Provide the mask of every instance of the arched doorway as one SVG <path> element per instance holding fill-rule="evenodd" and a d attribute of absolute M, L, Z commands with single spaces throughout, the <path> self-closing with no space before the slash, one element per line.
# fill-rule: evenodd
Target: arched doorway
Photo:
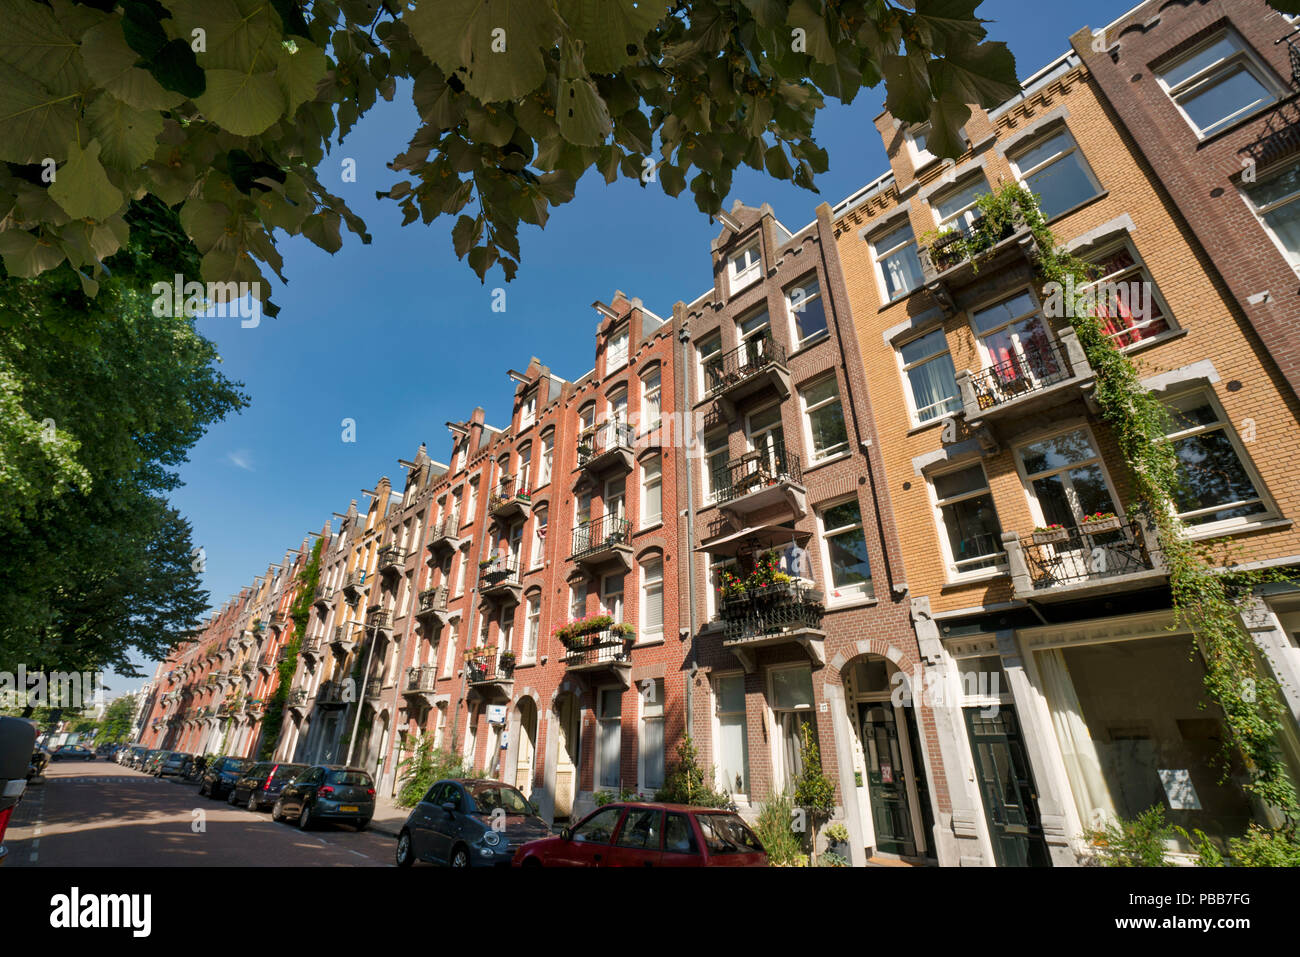
<path fill-rule="evenodd" d="M 530 697 L 520 698 L 516 705 L 516 740 L 514 748 L 514 766 L 510 776 L 510 782 L 526 796 L 531 797 L 533 786 L 533 773 L 535 765 L 536 742 L 538 727 L 538 716 L 536 704 Z"/>
<path fill-rule="evenodd" d="M 555 706 L 555 720 L 558 737 L 558 746 L 555 779 L 555 818 L 569 818 L 572 814 L 578 783 L 579 752 L 580 746 L 580 705 L 576 695 L 570 692 L 558 696 Z"/>

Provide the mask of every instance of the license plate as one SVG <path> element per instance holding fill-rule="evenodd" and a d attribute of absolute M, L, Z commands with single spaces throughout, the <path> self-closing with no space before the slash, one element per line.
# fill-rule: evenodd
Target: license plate
<path fill-rule="evenodd" d="M 340 807 L 340 811 L 347 812 L 358 812 L 360 807 L 353 805 L 344 805 Z"/>

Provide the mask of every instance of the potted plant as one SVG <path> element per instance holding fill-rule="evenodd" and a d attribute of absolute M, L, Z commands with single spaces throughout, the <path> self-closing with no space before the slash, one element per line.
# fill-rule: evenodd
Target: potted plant
<path fill-rule="evenodd" d="M 1069 536 L 1068 530 L 1060 524 L 1052 524 L 1036 527 L 1032 533 L 1032 539 L 1035 545 L 1056 544 L 1067 540 Z"/>
<path fill-rule="evenodd" d="M 720 575 L 720 591 L 724 604 L 733 605 L 742 603 L 747 598 L 746 584 L 737 575 L 724 570 Z"/>
<path fill-rule="evenodd" d="M 516 656 L 514 652 L 508 650 L 502 652 L 498 659 L 498 668 L 503 675 L 508 677 L 512 675 L 516 664 Z"/>
<path fill-rule="evenodd" d="M 828 853 L 836 855 L 841 858 L 848 859 L 850 855 L 849 848 L 849 833 L 845 825 L 839 821 L 828 826 L 824 831 L 828 844 L 827 849 Z"/>
<path fill-rule="evenodd" d="M 1118 530 L 1121 526 L 1121 520 L 1114 512 L 1098 512 L 1084 516 L 1081 525 L 1081 530 L 1090 535 L 1094 535 Z"/>
<path fill-rule="evenodd" d="M 635 629 L 631 624 L 625 623 L 614 623 L 609 626 L 609 630 L 612 635 L 623 638 L 627 643 L 635 639 Z"/>

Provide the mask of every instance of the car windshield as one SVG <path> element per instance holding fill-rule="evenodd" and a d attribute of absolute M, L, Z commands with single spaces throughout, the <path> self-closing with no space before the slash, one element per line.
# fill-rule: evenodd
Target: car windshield
<path fill-rule="evenodd" d="M 242 771 L 246 770 L 251 766 L 251 762 L 247 759 L 229 759 L 225 759 L 224 770 L 231 771 Z"/>
<path fill-rule="evenodd" d="M 372 781 L 367 773 L 354 771 L 328 771 L 326 783 L 332 785 L 364 787 L 372 787 Z"/>
<path fill-rule="evenodd" d="M 706 846 L 711 854 L 763 852 L 762 846 L 754 835 L 738 816 L 733 814 L 698 814 L 697 818 L 704 836 Z"/>
<path fill-rule="evenodd" d="M 531 814 L 532 810 L 526 798 L 517 789 L 504 785 L 488 783 L 468 785 L 467 789 L 475 804 L 477 813 L 491 813 L 499 808 L 504 809 L 507 814 Z"/>
<path fill-rule="evenodd" d="M 307 766 L 303 765 L 279 765 L 273 775 L 272 780 L 278 782 L 286 780 L 292 780 L 308 770 Z"/>
<path fill-rule="evenodd" d="M 182 754 L 171 754 L 166 758 L 167 763 L 180 763 L 184 761 L 187 756 Z"/>

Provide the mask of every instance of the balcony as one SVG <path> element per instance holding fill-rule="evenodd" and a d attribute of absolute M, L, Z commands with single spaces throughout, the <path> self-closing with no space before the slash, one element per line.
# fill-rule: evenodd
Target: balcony
<path fill-rule="evenodd" d="M 403 571 L 408 555 L 407 550 L 396 546 L 389 546 L 380 550 L 378 557 L 378 570 L 381 575 L 399 574 Z"/>
<path fill-rule="evenodd" d="M 773 340 L 770 331 L 744 341 L 739 347 L 710 360 L 705 369 L 706 398 L 717 399 L 725 408 L 729 417 L 734 417 L 735 405 L 743 399 L 770 390 L 782 401 L 790 397 L 790 374 L 786 365 L 785 349 Z"/>
<path fill-rule="evenodd" d="M 288 621 L 288 617 L 285 612 L 277 611 L 270 614 L 270 624 L 271 628 L 277 631 L 282 630 L 284 626 Z"/>
<path fill-rule="evenodd" d="M 385 634 L 390 637 L 393 630 L 393 616 L 391 611 L 376 607 L 368 610 L 366 618 L 366 627 Z"/>
<path fill-rule="evenodd" d="M 1129 516 L 1038 531 L 1023 537 L 1013 532 L 1002 533 L 1002 541 L 1006 550 L 1015 598 L 1041 602 L 1056 602 L 1092 598 L 1160 585 L 1168 579 L 1168 571 L 1153 523 L 1137 513 Z"/>
<path fill-rule="evenodd" d="M 506 476 L 489 497 L 488 509 L 489 514 L 494 520 L 505 521 L 516 517 L 527 518 L 531 510 L 531 496 L 520 489 L 516 490 L 514 479 Z"/>
<path fill-rule="evenodd" d="M 759 524 L 757 517 L 761 514 L 762 523 L 779 523 L 804 517 L 807 513 L 807 503 L 799 457 L 786 449 L 784 442 L 774 442 L 764 448 L 754 450 L 716 471 L 712 477 L 713 499 L 737 528 Z"/>
<path fill-rule="evenodd" d="M 799 646 L 816 666 L 825 665 L 824 643 L 825 633 L 821 628 L 824 611 L 823 595 L 820 591 L 787 583 L 761 595 L 724 599 L 721 616 L 723 624 L 723 647 L 735 654 L 747 672 L 757 671 L 757 652 L 759 648 L 782 646 Z"/>
<path fill-rule="evenodd" d="M 299 651 L 302 656 L 313 664 L 321 659 L 321 638 L 318 636 L 303 639 Z"/>
<path fill-rule="evenodd" d="M 251 657 L 240 664 L 239 669 L 240 673 L 246 677 L 252 677 L 255 673 L 257 669 L 257 664 Z"/>
<path fill-rule="evenodd" d="M 514 662 L 512 657 L 508 666 L 502 664 L 501 658 L 495 654 L 470 658 L 466 664 L 466 679 L 469 689 L 477 694 L 480 698 L 489 703 L 505 703 L 509 701 L 513 685 Z"/>
<path fill-rule="evenodd" d="M 431 706 L 435 703 L 436 691 L 436 668 L 430 664 L 422 667 L 413 667 L 407 670 L 405 684 L 403 690 L 404 696 L 422 701 L 427 706 Z"/>
<path fill-rule="evenodd" d="M 576 638 L 567 644 L 567 650 L 563 657 L 567 672 L 587 679 L 595 685 L 611 678 L 626 689 L 631 687 L 631 669 L 630 648 L 633 640 L 630 635 L 617 634 L 611 631 L 602 631 Z"/>
<path fill-rule="evenodd" d="M 339 707 L 345 707 L 349 702 L 345 701 L 344 691 L 345 687 L 344 682 L 332 681 L 324 681 L 319 685 L 315 697 L 315 702 L 318 707 L 334 708 Z"/>
<path fill-rule="evenodd" d="M 342 655 L 349 653 L 356 646 L 356 636 L 352 625 L 339 625 L 334 628 L 333 638 L 330 643 L 332 650 Z"/>
<path fill-rule="evenodd" d="M 437 564 L 441 555 L 453 553 L 461 546 L 462 540 L 459 534 L 460 524 L 460 516 L 456 512 L 444 518 L 430 529 L 429 540 L 426 547 L 430 554 L 429 561 L 430 565 Z"/>
<path fill-rule="evenodd" d="M 257 664 L 258 670 L 268 676 L 274 673 L 276 666 L 278 660 L 282 660 L 277 656 L 268 652 L 262 655 Z M 282 649 L 279 654 L 283 656 L 284 650 Z"/>
<path fill-rule="evenodd" d="M 954 232 L 941 237 L 928 247 L 919 250 L 924 285 L 947 316 L 963 310 L 962 293 L 994 271 L 1018 264 L 1033 263 L 1037 258 L 1039 250 L 1031 232 L 1021 217 L 1017 216 L 990 245 L 972 252 L 961 248 L 958 243 L 963 234 Z M 974 235 L 978 221 L 970 229 L 966 235 Z"/>
<path fill-rule="evenodd" d="M 296 689 L 289 692 L 286 698 L 286 707 L 301 713 L 305 710 L 308 697 L 305 689 Z"/>
<path fill-rule="evenodd" d="M 445 625 L 447 621 L 448 605 L 448 588 L 444 585 L 440 585 L 433 588 L 425 589 L 419 593 L 415 617 L 427 629 L 435 621 Z"/>
<path fill-rule="evenodd" d="M 632 569 L 631 521 L 616 515 L 607 515 L 579 525 L 573 531 L 571 560 L 589 570 L 597 569 L 608 564 L 619 563 L 627 572 Z"/>
<path fill-rule="evenodd" d="M 622 421 L 614 419 L 583 431 L 578 439 L 577 458 L 578 467 L 593 476 L 616 470 L 630 472 L 634 463 L 634 431 Z"/>
<path fill-rule="evenodd" d="M 319 585 L 315 592 L 313 603 L 323 614 L 327 609 L 334 596 L 334 591 L 331 587 L 324 585 Z"/>
<path fill-rule="evenodd" d="M 522 585 L 518 560 L 505 559 L 497 557 L 480 566 L 479 589 L 481 598 L 485 600 L 494 600 L 518 605 L 522 592 Z"/>
<path fill-rule="evenodd" d="M 365 592 L 367 585 L 367 573 L 363 570 L 354 570 L 345 577 L 342 589 L 346 601 L 354 605 Z"/>
<path fill-rule="evenodd" d="M 365 697 L 369 700 L 376 700 L 381 696 L 383 682 L 381 677 L 375 677 L 368 680 L 365 687 Z"/>
<path fill-rule="evenodd" d="M 264 711 L 264 700 L 260 698 L 250 698 L 245 701 L 244 706 L 244 712 L 255 717 L 261 715 Z"/>
<path fill-rule="evenodd" d="M 1073 328 L 1065 328 L 1055 342 L 1043 335 L 1015 348 L 1005 359 L 978 372 L 962 370 L 956 377 L 966 422 L 973 427 L 982 423 L 1016 425 L 1032 421 L 1033 417 L 1081 396 L 1083 388 L 1093 381 L 1093 372 Z"/>

